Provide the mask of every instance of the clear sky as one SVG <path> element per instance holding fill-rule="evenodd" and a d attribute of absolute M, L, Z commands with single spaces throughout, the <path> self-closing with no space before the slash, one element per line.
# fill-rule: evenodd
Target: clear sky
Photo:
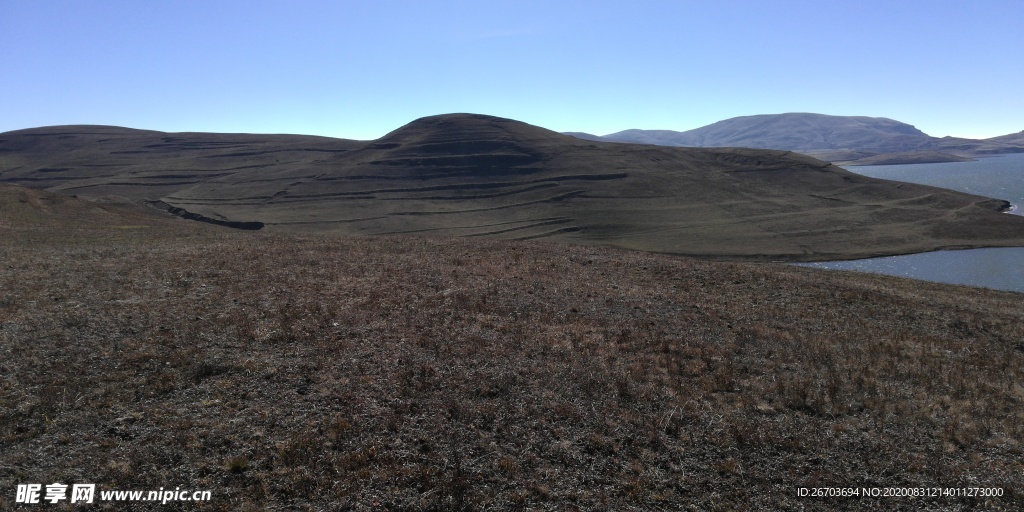
<path fill-rule="evenodd" d="M 795 112 L 887 117 L 912 124 L 933 136 L 991 137 L 1024 130 L 1024 0 L 812 0 L 600 1 L 516 0 L 426 1 L 88 0 L 0 0 L 0 131 L 59 124 L 106 124 L 158 130 L 314 134 L 357 139 L 373 139 L 418 117 L 453 112 L 473 112 L 508 117 L 560 131 L 584 131 L 601 135 L 631 128 L 686 130 L 735 116 Z"/>

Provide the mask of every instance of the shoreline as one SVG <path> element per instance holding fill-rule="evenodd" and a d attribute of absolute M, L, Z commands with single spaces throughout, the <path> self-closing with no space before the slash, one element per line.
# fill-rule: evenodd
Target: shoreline
<path fill-rule="evenodd" d="M 1019 272 L 1012 271 L 1020 266 L 1016 263 L 1024 258 L 1023 247 L 982 247 L 967 249 L 952 249 L 850 260 L 790 263 L 790 265 L 811 268 L 878 274 L 912 279 L 927 282 L 978 287 L 1024 294 L 1024 280 Z M 1002 250 L 1001 257 L 981 256 Z"/>

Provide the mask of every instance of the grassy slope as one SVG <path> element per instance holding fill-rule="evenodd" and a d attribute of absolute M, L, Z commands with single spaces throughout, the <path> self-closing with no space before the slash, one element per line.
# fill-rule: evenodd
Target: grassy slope
<path fill-rule="evenodd" d="M 959 247 L 1024 245 L 1024 219 L 998 214 L 999 202 L 923 186 L 893 183 L 859 176 L 819 161 L 787 152 L 738 149 L 687 149 L 585 141 L 507 119 L 465 114 L 422 118 L 376 141 L 365 143 L 299 136 L 169 134 L 127 132 L 119 139 L 103 127 L 76 127 L 4 134 L 0 153 L 1 179 L 84 195 L 156 199 L 216 219 L 265 222 L 270 230 L 367 234 L 410 233 L 528 239 L 541 238 L 709 257 L 800 260 L 852 258 Z"/>
<path fill-rule="evenodd" d="M 167 133 L 107 126 L 76 125 L 51 127 L 0 133 L 0 176 L 5 181 L 63 193 L 99 198 L 116 198 L 134 201 L 158 199 L 170 191 L 178 190 L 222 176 L 245 172 L 257 175 L 267 167 L 311 165 L 329 155 L 345 151 L 361 144 L 356 141 L 312 136 L 198 133 Z"/>
<path fill-rule="evenodd" d="M 895 165 L 925 163 L 961 162 L 975 160 L 971 158 L 935 151 L 912 151 L 896 153 L 885 153 L 865 155 L 859 152 L 845 151 L 808 151 L 808 155 L 846 167 L 850 166 L 873 165 Z"/>
<path fill-rule="evenodd" d="M 515 509 L 713 510 L 990 508 L 1019 509 L 1024 505 L 1024 408 L 1024 314 L 1017 294 L 773 265 L 720 263 L 578 245 L 457 238 L 292 236 L 232 231 L 173 219 L 161 231 L 116 229 L 83 214 L 66 222 L 4 232 L 0 252 L 0 479 L 0 509 L 10 505 L 16 483 L 95 482 L 102 489 L 210 489 L 214 500 L 202 510 L 385 508 L 411 510 Z M 1000 499 L 800 499 L 797 486 L 999 486 L 1008 494 Z M 21 203 L 6 211 L 31 211 Z"/>
<path fill-rule="evenodd" d="M 210 232 L 206 226 L 193 222 L 187 222 L 151 208 L 133 204 L 93 202 L 46 191 L 11 185 L 0 184 L 0 230 L 5 240 L 22 242 L 35 240 L 47 243 L 58 243 L 63 242 L 75 244 L 107 241 L 148 240 L 155 236 L 171 235 L 185 236 Z"/>

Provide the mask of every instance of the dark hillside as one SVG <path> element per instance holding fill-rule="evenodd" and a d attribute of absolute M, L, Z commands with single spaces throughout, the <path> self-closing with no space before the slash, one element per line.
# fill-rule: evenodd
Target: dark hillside
<path fill-rule="evenodd" d="M 0 133 L 0 181 L 91 197 L 114 197 L 136 202 L 143 200 L 157 200 L 169 191 L 240 172 L 256 172 L 267 167 L 309 165 L 331 154 L 345 151 L 361 143 L 354 141 L 311 136 L 283 135 L 192 133 L 167 133 L 115 127 L 82 125 L 49 127 Z"/>
<path fill-rule="evenodd" d="M 865 178 L 818 160 L 790 152 L 731 148 L 676 148 L 586 141 L 512 120 L 473 114 L 452 114 L 419 119 L 375 141 L 361 142 L 299 136 L 184 134 L 126 131 L 119 137 L 94 127 L 67 127 L 13 132 L 0 136 L 0 180 L 95 198 L 113 196 L 136 201 L 159 201 L 180 213 L 223 223 L 240 223 L 280 232 L 326 232 L 344 234 L 386 234 L 409 233 L 525 239 L 543 238 L 585 244 L 611 245 L 660 252 L 724 258 L 802 260 L 851 258 L 959 247 L 1024 245 L 1024 219 L 1001 214 L 1005 202 L 928 187 Z"/>

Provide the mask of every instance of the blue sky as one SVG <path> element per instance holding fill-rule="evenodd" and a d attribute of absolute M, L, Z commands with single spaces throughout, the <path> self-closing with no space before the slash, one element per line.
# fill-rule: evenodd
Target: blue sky
<path fill-rule="evenodd" d="M 1024 130 L 1024 1 L 863 0 L 853 1 L 521 1 L 240 1 L 106 1 L 0 0 L 0 131 L 59 124 L 106 124 L 158 130 L 314 134 L 357 139 L 373 139 L 418 117 L 451 112 L 473 112 L 508 117 L 556 130 L 605 134 L 629 128 L 687 130 L 734 116 L 794 112 L 887 117 L 909 123 L 934 136 L 990 137 Z"/>

